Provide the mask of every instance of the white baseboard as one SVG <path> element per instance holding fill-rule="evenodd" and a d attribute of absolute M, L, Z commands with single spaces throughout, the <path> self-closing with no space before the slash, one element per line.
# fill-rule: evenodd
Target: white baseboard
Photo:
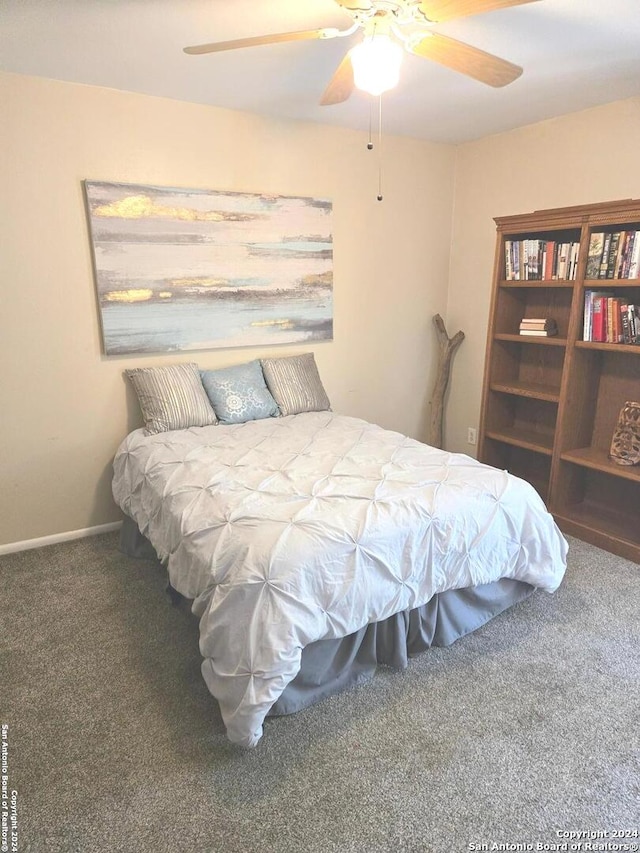
<path fill-rule="evenodd" d="M 122 522 L 118 521 L 73 531 L 66 532 L 17 542 L 0 545 L 0 555 L 9 554 L 73 540 L 118 530 L 122 526 Z"/>

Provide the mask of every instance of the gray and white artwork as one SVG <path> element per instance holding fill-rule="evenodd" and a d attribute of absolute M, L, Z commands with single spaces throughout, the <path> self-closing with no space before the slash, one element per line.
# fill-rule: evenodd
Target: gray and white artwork
<path fill-rule="evenodd" d="M 332 202 L 320 199 L 85 181 L 85 185 L 105 354 L 110 355 L 253 346 L 327 340 L 332 339 Z"/>

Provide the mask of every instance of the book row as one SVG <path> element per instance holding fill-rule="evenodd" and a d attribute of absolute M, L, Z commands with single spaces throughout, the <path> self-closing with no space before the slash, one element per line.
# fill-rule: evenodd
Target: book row
<path fill-rule="evenodd" d="M 590 280 L 599 279 L 636 279 L 640 273 L 640 231 L 634 230 L 614 232 L 593 232 L 590 238 L 585 278 Z"/>
<path fill-rule="evenodd" d="M 551 240 L 547 241 L 536 239 L 526 239 L 524 240 L 505 240 L 505 279 L 510 281 L 529 280 L 576 280 L 580 245 L 577 241 L 563 243 Z"/>
<path fill-rule="evenodd" d="M 625 299 L 610 292 L 586 290 L 585 298 L 583 337 L 585 341 L 630 344 L 640 345 L 640 305 L 631 304 Z"/>
<path fill-rule="evenodd" d="M 525 318 L 520 322 L 519 331 L 519 335 L 548 336 L 553 336 L 557 335 L 557 326 L 554 318 Z"/>

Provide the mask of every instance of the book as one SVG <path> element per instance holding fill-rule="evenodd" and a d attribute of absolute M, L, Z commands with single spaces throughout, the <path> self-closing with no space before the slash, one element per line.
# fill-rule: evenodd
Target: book
<path fill-rule="evenodd" d="M 621 231 L 620 234 L 614 268 L 614 273 L 613 278 L 621 278 L 623 277 L 622 273 L 624 265 L 625 255 L 628 247 L 629 233 L 628 231 Z"/>
<path fill-rule="evenodd" d="M 606 308 L 606 322 L 605 341 L 610 343 L 614 341 L 613 322 L 614 314 L 613 305 L 614 297 L 607 297 Z"/>
<path fill-rule="evenodd" d="M 521 320 L 519 328 L 519 334 L 523 335 L 546 336 L 555 336 L 557 333 L 557 325 L 554 318 L 532 318 L 528 317 Z"/>
<path fill-rule="evenodd" d="M 598 278 L 604 280 L 607 276 L 607 270 L 609 251 L 612 236 L 610 232 L 605 232 L 604 236 L 603 247 Z"/>
<path fill-rule="evenodd" d="M 520 329 L 545 330 L 554 330 L 557 328 L 555 319 L 523 319 L 520 324 Z"/>
<path fill-rule="evenodd" d="M 554 272 L 555 241 L 550 240 L 546 242 L 544 257 L 543 280 L 552 280 Z"/>
<path fill-rule="evenodd" d="M 604 244 L 604 232 L 591 233 L 587 259 L 587 264 L 585 276 L 586 279 L 595 279 L 599 278 L 600 265 L 602 257 Z"/>
<path fill-rule="evenodd" d="M 630 274 L 631 264 L 633 256 L 636 239 L 638 232 L 634 231 L 630 231 L 628 234 L 628 238 L 622 273 L 622 278 L 627 279 L 631 277 Z"/>
<path fill-rule="evenodd" d="M 631 254 L 630 262 L 627 277 L 631 279 L 638 278 L 640 273 L 640 232 L 636 231 L 635 238 Z"/>
<path fill-rule="evenodd" d="M 614 295 L 612 291 L 596 290 L 585 290 L 585 300 L 583 326 L 583 340 L 588 341 L 594 341 L 599 339 L 594 337 L 593 325 L 593 302 L 595 297 L 600 297 L 606 299 Z"/>
<path fill-rule="evenodd" d="M 540 280 L 540 270 L 541 266 L 540 251 L 541 241 L 533 239 L 527 241 L 528 273 L 528 278 L 531 280 Z"/>
<path fill-rule="evenodd" d="M 622 301 L 621 297 L 612 296 L 607 297 L 606 316 L 606 342 L 611 343 L 621 343 L 621 325 L 620 308 Z"/>
<path fill-rule="evenodd" d="M 532 240 L 528 239 L 523 241 L 524 265 L 526 272 L 526 279 L 529 280 L 533 278 L 533 256 L 531 248 Z"/>
<path fill-rule="evenodd" d="M 579 258 L 579 254 L 580 244 L 577 242 L 572 242 L 570 250 L 570 258 L 569 273 L 568 278 L 571 280 L 575 280 L 577 278 L 577 274 Z"/>
<path fill-rule="evenodd" d="M 512 241 L 512 268 L 513 280 L 520 280 L 521 276 L 520 267 L 520 258 L 521 254 L 520 249 L 520 241 Z"/>
<path fill-rule="evenodd" d="M 559 249 L 557 267 L 557 278 L 561 280 L 568 278 L 567 271 L 568 273 L 569 247 L 569 243 L 561 243 Z"/>
<path fill-rule="evenodd" d="M 627 344 L 633 343 L 632 342 L 630 331 L 629 312 L 629 306 L 627 303 L 623 303 L 620 307 L 621 324 L 622 334 L 622 343 Z"/>
<path fill-rule="evenodd" d="M 561 244 L 557 242 L 554 242 L 553 257 L 552 259 L 551 274 L 550 278 L 553 280 L 557 280 L 559 277 L 558 271 L 559 263 L 559 259 L 561 247 Z"/>
<path fill-rule="evenodd" d="M 599 294 L 595 294 L 592 299 L 592 332 L 590 340 L 597 342 L 602 342 L 606 341 L 606 315 L 607 297 Z"/>
<path fill-rule="evenodd" d="M 512 240 L 505 240 L 504 246 L 505 254 L 505 280 L 513 280 L 512 253 Z"/>
<path fill-rule="evenodd" d="M 623 299 L 620 297 L 614 297 L 612 304 L 613 317 L 612 320 L 612 331 L 613 335 L 612 339 L 614 343 L 623 343 L 622 322 L 622 310 Z"/>
<path fill-rule="evenodd" d="M 592 300 L 594 291 L 590 290 L 586 290 L 584 300 L 583 331 L 583 341 L 591 341 L 592 315 Z"/>
<path fill-rule="evenodd" d="M 552 328 L 555 328 L 555 324 L 539 323 L 541 324 L 531 323 L 521 323 L 519 327 L 521 329 L 529 329 L 548 330 Z"/>
<path fill-rule="evenodd" d="M 640 306 L 635 304 L 628 304 L 628 317 L 630 341 L 631 344 L 640 345 Z"/>
<path fill-rule="evenodd" d="M 612 233 L 608 252 L 607 265 L 605 277 L 612 280 L 615 276 L 615 272 L 618 246 L 620 241 L 621 233 L 619 232 Z"/>

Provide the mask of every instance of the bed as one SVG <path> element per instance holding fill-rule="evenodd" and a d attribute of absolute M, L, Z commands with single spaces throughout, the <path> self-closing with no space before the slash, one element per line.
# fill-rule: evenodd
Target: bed
<path fill-rule="evenodd" d="M 568 546 L 535 490 L 523 480 L 459 454 L 444 452 L 370 423 L 324 410 L 227 424 L 219 423 L 149 434 L 140 428 L 127 436 L 115 455 L 113 493 L 127 520 L 125 539 L 147 538 L 168 571 L 171 586 L 190 601 L 199 621 L 203 677 L 218 701 L 229 739 L 247 748 L 257 745 L 266 715 L 293 712 L 343 687 L 370 677 L 379 663 L 405 667 L 408 657 L 434 645 L 447 645 L 538 589 L 551 593 L 562 583 Z"/>

